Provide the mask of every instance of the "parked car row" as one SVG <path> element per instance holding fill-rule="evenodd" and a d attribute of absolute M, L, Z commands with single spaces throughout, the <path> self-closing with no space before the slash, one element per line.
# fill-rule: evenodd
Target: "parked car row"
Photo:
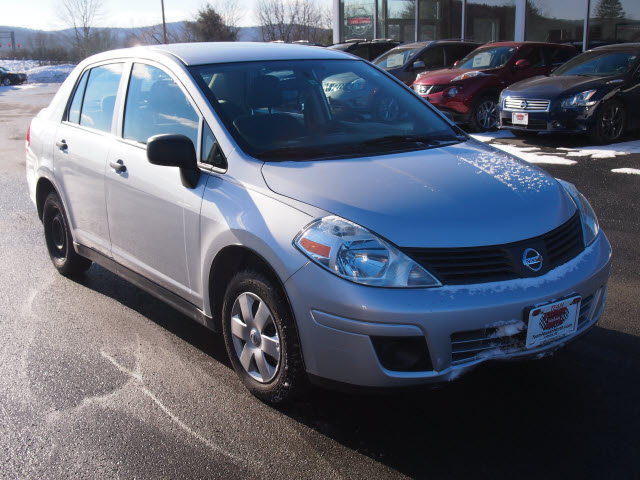
<path fill-rule="evenodd" d="M 600 46 L 578 55 L 578 49 L 573 44 L 555 44 L 540 42 L 499 42 L 483 45 L 469 41 L 444 40 L 401 44 L 394 47 L 390 41 L 355 41 L 331 47 L 364 57 L 364 49 L 371 45 L 387 49 L 383 54 L 374 59 L 373 63 L 413 88 L 415 92 L 459 123 L 467 124 L 472 129 L 479 132 L 499 128 L 510 129 L 517 137 L 531 137 L 542 131 L 582 133 L 589 133 L 597 143 L 610 143 L 618 140 L 626 131 L 640 126 L 640 108 L 640 44 L 619 44 Z M 371 115 L 391 120 L 399 115 L 390 104 L 385 112 L 384 99 L 366 103 L 372 107 Z"/>

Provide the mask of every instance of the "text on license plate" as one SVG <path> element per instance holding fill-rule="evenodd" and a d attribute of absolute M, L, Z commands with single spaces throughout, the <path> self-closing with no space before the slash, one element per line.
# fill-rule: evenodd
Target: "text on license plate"
<path fill-rule="evenodd" d="M 563 300 L 532 308 L 529 312 L 526 348 L 532 348 L 561 338 L 576 331 L 581 300 L 581 296 L 575 296 Z"/>
<path fill-rule="evenodd" d="M 517 125 L 528 125 L 528 113 L 519 113 L 515 112 L 513 113 L 512 114 L 512 124 Z"/>

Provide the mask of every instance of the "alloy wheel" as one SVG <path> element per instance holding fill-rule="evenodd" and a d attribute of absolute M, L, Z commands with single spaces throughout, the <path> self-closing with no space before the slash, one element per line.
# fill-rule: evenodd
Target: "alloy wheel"
<path fill-rule="evenodd" d="M 273 315 L 265 301 L 253 293 L 245 292 L 237 297 L 232 308 L 231 317 L 231 327 L 232 339 L 235 352 L 244 370 L 256 381 L 262 383 L 267 383 L 275 377 L 279 369 L 281 345 L 277 327 L 274 321 Z"/>
<path fill-rule="evenodd" d="M 477 108 L 476 116 L 478 124 L 484 129 L 487 130 L 494 128 L 498 122 L 498 111 L 497 104 L 494 100 L 490 99 L 486 99 L 479 104 Z"/>
<path fill-rule="evenodd" d="M 601 133 L 603 138 L 608 141 L 616 140 L 622 133 L 624 122 L 623 112 L 619 105 L 615 104 L 607 106 L 602 115 L 601 122 Z"/>

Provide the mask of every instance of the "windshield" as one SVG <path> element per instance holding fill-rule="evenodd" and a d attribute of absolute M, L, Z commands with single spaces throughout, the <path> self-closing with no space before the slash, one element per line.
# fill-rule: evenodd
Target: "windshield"
<path fill-rule="evenodd" d="M 362 61 L 354 60 L 294 60 L 220 64 L 192 67 L 191 73 L 230 133 L 242 149 L 252 156 L 267 161 L 363 156 L 429 148 L 467 139 L 452 127 L 418 97 L 375 68 Z"/>
<path fill-rule="evenodd" d="M 476 49 L 459 62 L 454 68 L 459 69 L 485 69 L 498 68 L 503 66 L 510 60 L 517 50 L 516 47 L 503 47 L 488 47 Z"/>
<path fill-rule="evenodd" d="M 570 60 L 553 72 L 552 76 L 580 75 L 603 77 L 625 74 L 631 69 L 638 57 L 638 53 L 630 52 L 593 51 L 586 52 Z"/>
<path fill-rule="evenodd" d="M 409 48 L 411 47 L 396 47 L 385 53 L 379 57 L 373 62 L 381 68 L 393 68 L 405 65 L 410 59 L 425 47 Z"/>

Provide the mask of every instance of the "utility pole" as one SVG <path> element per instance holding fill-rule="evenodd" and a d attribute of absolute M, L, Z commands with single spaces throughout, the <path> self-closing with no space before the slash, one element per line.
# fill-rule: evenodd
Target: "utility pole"
<path fill-rule="evenodd" d="M 164 44 L 167 44 L 167 35 L 165 18 L 164 1 L 165 0 L 161 0 L 162 15 L 163 31 L 163 36 Z"/>

